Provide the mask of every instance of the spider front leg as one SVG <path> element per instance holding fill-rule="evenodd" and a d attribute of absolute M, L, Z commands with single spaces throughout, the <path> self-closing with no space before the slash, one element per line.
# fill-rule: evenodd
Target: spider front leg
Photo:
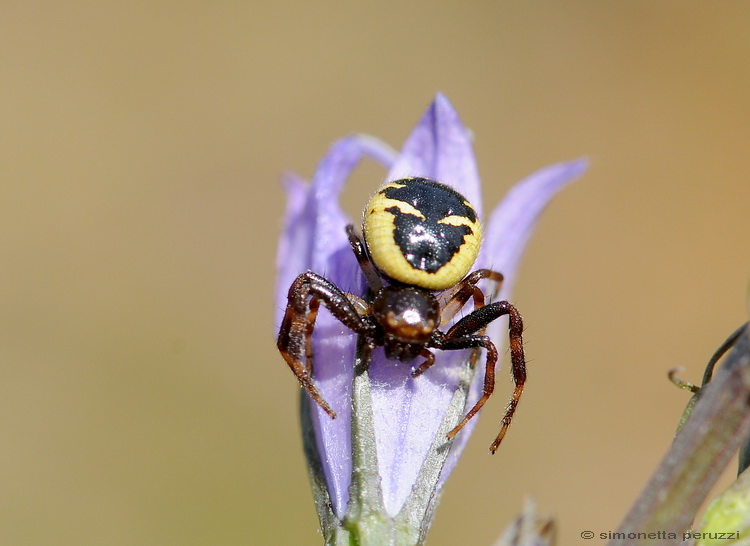
<path fill-rule="evenodd" d="M 332 283 L 318 274 L 309 271 L 298 276 L 289 288 L 287 308 L 279 331 L 277 345 L 280 352 L 292 371 L 314 401 L 332 418 L 336 418 L 336 413 L 324 399 L 313 381 L 312 370 L 312 348 L 311 339 L 319 306 L 324 305 L 337 320 L 357 334 L 371 337 L 376 327 L 363 315 L 368 307 L 366 303 L 355 296 L 342 292 Z"/>
<path fill-rule="evenodd" d="M 462 349 L 476 347 L 484 347 L 487 351 L 487 361 L 482 395 L 473 407 L 456 427 L 448 433 L 448 439 L 453 438 L 482 407 L 494 391 L 495 366 L 497 359 L 497 350 L 489 338 L 475 333 L 484 330 L 489 324 L 501 316 L 509 315 L 509 342 L 511 357 L 511 370 L 515 386 L 514 390 L 501 423 L 501 429 L 490 448 L 491 453 L 495 453 L 508 430 L 521 397 L 526 379 L 526 369 L 522 338 L 523 326 L 521 315 L 512 304 L 506 301 L 492 303 L 474 311 L 454 325 L 446 334 L 442 349 Z"/>

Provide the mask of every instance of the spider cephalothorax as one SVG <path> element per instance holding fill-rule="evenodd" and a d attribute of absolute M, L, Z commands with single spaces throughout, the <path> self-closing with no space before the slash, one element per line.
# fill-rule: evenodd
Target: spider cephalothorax
<path fill-rule="evenodd" d="M 485 348 L 487 354 L 483 394 L 463 419 L 447 436 L 451 439 L 479 411 L 494 390 L 494 372 L 498 355 L 494 343 L 483 333 L 488 324 L 502 316 L 508 315 L 512 374 L 515 382 L 515 388 L 502 422 L 501 430 L 489 450 L 494 453 L 507 431 L 524 387 L 526 372 L 522 340 L 522 319 L 516 308 L 506 301 L 486 303 L 484 294 L 477 285 L 483 278 L 501 284 L 501 273 L 482 268 L 468 274 L 476 259 L 481 241 L 481 227 L 474 209 L 462 195 L 442 183 L 424 178 L 406 178 L 387 183 L 370 199 L 363 216 L 363 238 L 356 234 L 353 226 L 346 226 L 349 240 L 368 284 L 369 292 L 365 299 L 344 292 L 319 274 L 309 271 L 298 276 L 290 287 L 287 307 L 277 341 L 278 348 L 299 381 L 313 399 L 333 418 L 337 416 L 313 382 L 311 339 L 319 306 L 323 304 L 338 320 L 362 338 L 363 362 L 369 362 L 369 356 L 376 346 L 383 346 L 388 359 L 409 362 L 421 356 L 425 360 L 411 372 L 416 378 L 435 363 L 435 354 L 429 349 L 452 350 Z M 444 331 L 438 328 L 449 323 L 470 299 L 474 302 L 474 310 Z"/>

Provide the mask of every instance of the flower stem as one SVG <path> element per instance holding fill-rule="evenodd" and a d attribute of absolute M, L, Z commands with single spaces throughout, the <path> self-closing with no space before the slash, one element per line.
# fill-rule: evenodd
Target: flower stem
<path fill-rule="evenodd" d="M 452 442 L 447 439 L 447 434 L 460 420 L 466 408 L 472 378 L 475 370 L 468 363 L 463 367 L 458 387 L 452 398 L 414 485 L 411 494 L 395 517 L 388 514 L 384 504 L 377 455 L 369 374 L 363 361 L 361 346 L 356 358 L 352 392 L 351 438 L 352 448 L 352 473 L 347 510 L 343 520 L 339 520 L 332 508 L 312 426 L 311 413 L 312 402 L 302 390 L 301 415 L 305 452 L 317 510 L 326 544 L 340 546 L 379 544 L 393 546 L 418 546 L 423 544 L 439 497 L 443 467 L 451 450 Z"/>
<path fill-rule="evenodd" d="M 726 363 L 716 374 L 714 378 L 701 392 L 701 396 L 685 425 L 681 428 L 665 457 L 618 530 L 618 536 L 623 536 L 609 542 L 610 546 L 629 544 L 627 537 L 629 533 L 674 533 L 679 535 L 689 528 L 697 510 L 739 446 L 750 436 L 750 340 L 746 330 L 738 340 Z"/>

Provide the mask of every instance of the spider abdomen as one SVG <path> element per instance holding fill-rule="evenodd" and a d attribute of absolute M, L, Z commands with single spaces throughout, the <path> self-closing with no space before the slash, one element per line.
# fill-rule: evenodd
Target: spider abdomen
<path fill-rule="evenodd" d="M 474 209 L 463 196 L 450 187 L 434 180 L 416 177 L 397 180 L 382 186 L 371 199 L 364 213 L 363 224 L 364 237 L 370 257 L 375 265 L 384 275 L 397 282 L 430 290 L 443 290 L 455 285 L 466 276 L 476 259 L 481 241 L 481 227 Z"/>

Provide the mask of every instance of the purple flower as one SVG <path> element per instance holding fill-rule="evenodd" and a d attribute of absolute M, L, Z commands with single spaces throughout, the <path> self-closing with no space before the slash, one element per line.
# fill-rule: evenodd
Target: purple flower
<path fill-rule="evenodd" d="M 338 417 L 333 420 L 303 392 L 304 419 L 309 419 L 306 448 L 314 483 L 318 482 L 318 509 L 325 532 L 326 522 L 351 520 L 362 512 L 363 501 L 384 512 L 383 518 L 406 518 L 426 532 L 437 495 L 463 449 L 477 419 L 471 420 L 445 450 L 445 436 L 480 395 L 484 359 L 480 359 L 476 375 L 466 364 L 470 351 L 439 352 L 435 365 L 418 378 L 411 378 L 411 366 L 386 359 L 381 347 L 375 350 L 369 369 L 369 381 L 357 384 L 354 374 L 356 336 L 321 307 L 313 338 L 315 360 L 314 381 Z M 470 136 L 447 99 L 439 94 L 410 135 L 399 154 L 373 137 L 357 135 L 337 141 L 319 165 L 309 185 L 292 174 L 284 177 L 288 200 L 283 234 L 279 246 L 276 321 L 277 332 L 286 306 L 287 290 L 297 275 L 309 269 L 323 275 L 344 291 L 364 297 L 366 285 L 345 233 L 346 224 L 355 223 L 340 210 L 338 198 L 348 177 L 363 157 L 374 158 L 388 170 L 385 180 L 416 176 L 436 179 L 455 188 L 469 200 L 481 216 L 481 190 Z M 515 278 L 518 262 L 540 212 L 559 189 L 585 171 L 584 159 L 546 167 L 515 186 L 485 222 L 483 246 L 474 268 L 488 268 L 503 272 L 505 279 L 499 297 L 507 300 Z M 502 355 L 507 321 L 499 320 L 489 330 Z M 350 498 L 350 491 L 369 496 L 373 490 L 383 498 L 366 500 Z M 373 192 L 381 181 L 373 181 Z"/>

